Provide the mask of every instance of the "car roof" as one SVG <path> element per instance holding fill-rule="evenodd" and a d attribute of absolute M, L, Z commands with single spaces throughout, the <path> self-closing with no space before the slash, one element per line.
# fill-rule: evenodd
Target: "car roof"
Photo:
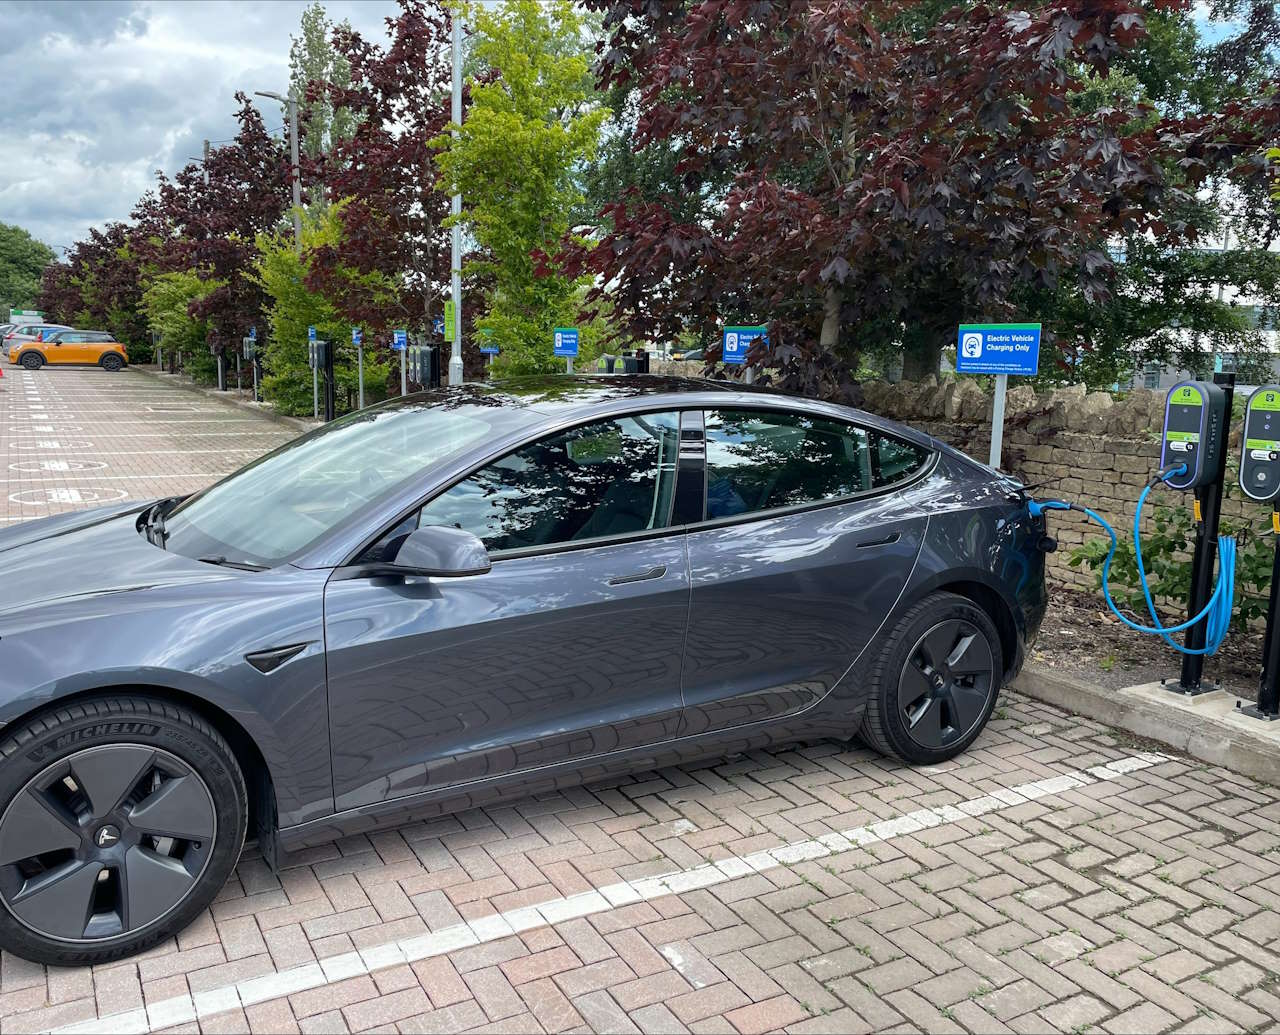
<path fill-rule="evenodd" d="M 598 416 L 658 407 L 685 408 L 742 406 L 748 408 L 775 407 L 838 419 L 852 420 L 869 427 L 877 428 L 927 447 L 937 448 L 931 437 L 916 430 L 856 408 L 788 394 L 735 381 L 656 374 L 547 374 L 485 382 L 473 382 L 457 387 L 439 389 L 405 397 L 405 402 L 452 405 L 469 402 L 523 411 L 528 419 L 520 424 L 561 427 Z"/>

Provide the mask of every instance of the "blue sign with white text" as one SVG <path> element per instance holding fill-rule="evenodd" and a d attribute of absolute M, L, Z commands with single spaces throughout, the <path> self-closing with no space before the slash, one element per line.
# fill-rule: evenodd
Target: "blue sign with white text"
<path fill-rule="evenodd" d="M 308 326 L 308 342 L 315 342 L 317 339 L 317 332 L 315 326 Z"/>
<path fill-rule="evenodd" d="M 1038 373 L 1038 359 L 1042 325 L 1037 323 L 1012 323 L 1006 324 L 960 325 L 957 343 L 956 369 L 958 373 L 1034 376 Z"/>
<path fill-rule="evenodd" d="M 442 335 L 445 330 L 445 320 L 441 317 L 436 317 L 433 322 L 433 332 L 437 335 Z"/>
<path fill-rule="evenodd" d="M 252 340 L 256 341 L 256 326 L 250 328 L 248 337 Z"/>
<path fill-rule="evenodd" d="M 362 344 L 362 329 L 357 327 L 352 327 L 351 332 L 351 336 L 352 344 L 358 346 Z"/>
<path fill-rule="evenodd" d="M 393 339 L 392 348 L 397 351 L 403 351 L 407 346 L 407 330 L 395 330 L 393 333 Z"/>
<path fill-rule="evenodd" d="M 751 344 L 758 338 L 763 338 L 767 348 L 767 335 L 765 326 L 728 326 L 724 328 L 722 342 L 722 361 L 728 365 L 744 365 Z"/>
<path fill-rule="evenodd" d="M 554 355 L 558 357 L 576 357 L 579 353 L 579 333 L 577 328 L 555 328 L 554 333 Z"/>

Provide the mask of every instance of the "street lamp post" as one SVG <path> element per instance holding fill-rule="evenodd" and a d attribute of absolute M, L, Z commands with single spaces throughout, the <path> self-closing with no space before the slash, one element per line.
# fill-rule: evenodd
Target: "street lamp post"
<path fill-rule="evenodd" d="M 459 220 L 461 212 L 461 195 L 456 193 L 451 198 L 451 211 L 455 221 L 452 228 L 452 295 L 454 306 L 454 322 L 452 348 L 448 368 L 448 382 L 450 386 L 463 384 L 462 336 L 461 257 L 461 228 Z M 451 14 L 452 28 L 452 84 L 451 115 L 454 126 L 460 126 L 462 119 L 462 94 L 461 25 L 460 10 L 455 7 Z M 458 130 L 454 129 L 453 136 L 458 137 Z"/>
<path fill-rule="evenodd" d="M 292 93 L 286 97 L 274 92 L 256 91 L 254 95 L 276 100 L 285 106 L 289 123 L 290 150 L 291 156 L 292 212 L 296 252 L 301 255 L 302 247 L 301 210 L 301 191 L 298 122 L 298 101 Z"/>

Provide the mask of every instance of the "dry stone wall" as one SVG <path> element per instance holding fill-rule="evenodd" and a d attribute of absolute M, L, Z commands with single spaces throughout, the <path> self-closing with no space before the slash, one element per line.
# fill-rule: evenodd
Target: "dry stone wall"
<path fill-rule="evenodd" d="M 1123 537 L 1131 527 L 1137 496 L 1158 465 L 1165 394 L 1137 389 L 1118 399 L 1105 392 L 1086 393 L 1084 386 L 1072 386 L 1040 394 L 1023 385 L 1008 392 L 1002 467 L 1031 487 L 1035 495 L 1081 502 L 1105 516 Z M 915 426 L 985 462 L 989 453 L 991 397 L 972 379 L 939 384 L 864 383 L 866 410 Z M 1087 539 L 1099 538 L 1104 534 L 1080 514 L 1055 512 L 1050 521 L 1061 548 L 1047 559 L 1049 575 L 1057 583 L 1092 589 L 1096 578 L 1090 570 L 1069 567 L 1070 552 Z M 1269 520 L 1269 512 L 1228 487 L 1223 516 L 1245 516 L 1259 524 Z M 1145 530 L 1150 530 L 1150 514 L 1156 504 L 1191 507 L 1192 495 L 1158 487 L 1149 495 Z M 1230 436 L 1230 449 L 1239 450 L 1239 427 Z"/>

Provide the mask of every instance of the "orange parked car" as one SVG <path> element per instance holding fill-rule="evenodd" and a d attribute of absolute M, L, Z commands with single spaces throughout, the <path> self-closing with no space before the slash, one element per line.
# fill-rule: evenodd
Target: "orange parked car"
<path fill-rule="evenodd" d="M 45 364 L 87 364 L 98 365 L 109 371 L 118 371 L 128 363 L 128 356 L 125 346 L 117 341 L 107 332 L 91 330 L 59 330 L 51 333 L 45 332 L 34 339 L 11 347 L 8 358 L 11 363 L 20 364 L 28 370 L 36 370 Z"/>

